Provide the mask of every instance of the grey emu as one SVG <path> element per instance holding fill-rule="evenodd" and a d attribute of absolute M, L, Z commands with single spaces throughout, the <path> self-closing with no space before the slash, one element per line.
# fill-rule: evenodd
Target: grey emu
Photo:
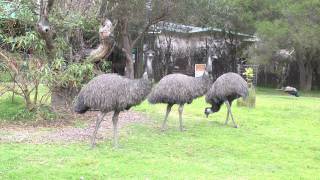
<path fill-rule="evenodd" d="M 197 78 L 178 73 L 174 74 L 170 74 L 162 78 L 159 82 L 153 89 L 148 97 L 148 101 L 152 104 L 163 103 L 167 104 L 167 108 L 165 117 L 162 126 L 162 130 L 165 130 L 166 126 L 167 119 L 173 105 L 178 103 L 179 107 L 179 113 L 180 131 L 183 131 L 182 118 L 182 114 L 185 102 L 189 104 L 196 98 L 204 95 L 210 87 L 211 81 L 209 73 L 211 73 L 212 69 L 212 63 L 211 56 L 209 56 L 206 68 L 206 70 L 201 78 Z"/>
<path fill-rule="evenodd" d="M 91 143 L 93 148 L 96 144 L 96 135 L 102 121 L 107 112 L 115 111 L 112 118 L 113 126 L 113 146 L 116 147 L 118 146 L 118 131 L 117 133 L 118 125 L 117 127 L 119 112 L 130 109 L 130 107 L 140 104 L 147 96 L 150 92 L 152 88 L 152 83 L 151 79 L 152 73 L 152 62 L 154 55 L 153 51 L 146 52 L 147 58 L 146 70 L 142 78 L 134 80 L 115 74 L 106 74 L 100 75 L 94 78 L 86 85 L 82 88 L 77 97 L 75 101 L 74 107 L 74 111 L 78 113 L 84 113 L 89 110 L 97 110 L 101 111 L 96 120 L 96 125 L 93 133 Z"/>
<path fill-rule="evenodd" d="M 235 73 L 230 72 L 224 74 L 217 78 L 217 79 L 212 85 L 211 89 L 207 92 L 206 97 L 206 102 L 211 104 L 213 106 L 205 108 L 205 113 L 208 118 L 209 113 L 210 114 L 219 111 L 222 104 L 225 103 L 228 109 L 227 116 L 225 123 L 225 125 L 227 124 L 229 119 L 230 114 L 235 128 L 237 128 L 238 127 L 234 120 L 231 110 L 232 101 L 240 97 L 246 98 L 248 95 L 248 85 L 246 81 L 239 75 Z"/>
<path fill-rule="evenodd" d="M 297 89 L 293 87 L 287 86 L 280 89 L 281 90 L 293 96 L 299 97 L 299 94 Z"/>

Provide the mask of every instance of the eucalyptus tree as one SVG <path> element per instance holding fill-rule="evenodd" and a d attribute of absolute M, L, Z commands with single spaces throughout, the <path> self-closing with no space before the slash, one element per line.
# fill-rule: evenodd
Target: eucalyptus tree
<path fill-rule="evenodd" d="M 60 0 L 40 0 L 39 3 L 40 8 L 39 19 L 37 23 L 37 29 L 40 35 L 46 43 L 48 58 L 52 60 L 51 67 L 57 67 L 58 71 L 52 71 L 49 81 L 54 85 L 51 98 L 53 107 L 70 103 L 81 84 L 89 80 L 92 75 L 88 69 L 92 69 L 95 74 L 100 74 L 108 56 L 116 47 L 122 51 L 126 60 L 126 76 L 130 78 L 134 78 L 133 60 L 131 54 L 132 49 L 148 30 L 150 26 L 167 18 L 174 7 L 171 0 L 160 1 L 152 0 L 136 0 L 132 1 L 120 0 L 84 0 L 76 1 L 68 0 L 64 1 Z M 96 32 L 99 32 L 98 37 Z M 80 64 L 83 66 L 76 66 Z M 86 78 L 79 78 L 84 76 Z"/>
<path fill-rule="evenodd" d="M 174 9 L 175 5 L 173 0 L 135 0 L 131 1 L 123 0 L 103 0 L 104 5 L 106 8 L 105 13 L 100 13 L 104 11 L 102 9 L 99 14 L 107 16 L 117 23 L 117 27 L 115 30 L 115 36 L 119 47 L 125 55 L 126 63 L 126 67 L 125 72 L 126 76 L 130 78 L 134 78 L 134 70 L 133 61 L 131 53 L 132 48 L 139 42 L 143 36 L 149 29 L 149 27 L 157 23 L 166 19 L 170 16 L 173 9 Z"/>
<path fill-rule="evenodd" d="M 278 15 L 271 19 L 265 18 L 261 18 L 261 21 L 256 23 L 257 33 L 261 40 L 257 47 L 258 48 L 253 48 L 253 59 L 257 61 L 265 61 L 269 62 L 273 60 L 274 55 L 281 49 L 293 50 L 292 57 L 291 59 L 298 65 L 299 71 L 299 79 L 300 89 L 307 90 L 311 90 L 314 77 L 312 76 L 318 73 L 317 68 L 320 63 L 319 54 L 320 56 L 320 38 L 318 35 L 320 32 L 320 2 L 316 0 L 292 1 L 294 0 L 281 0 L 273 5 L 279 8 L 274 12 Z M 265 11 L 271 13 L 267 8 Z"/>

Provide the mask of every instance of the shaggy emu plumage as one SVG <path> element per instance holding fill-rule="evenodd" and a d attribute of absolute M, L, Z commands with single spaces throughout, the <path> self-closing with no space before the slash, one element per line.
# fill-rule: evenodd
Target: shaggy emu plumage
<path fill-rule="evenodd" d="M 281 90 L 289 94 L 294 96 L 299 97 L 299 94 L 297 89 L 293 87 L 287 86 L 285 88 L 284 86 Z"/>
<path fill-rule="evenodd" d="M 84 113 L 90 109 L 94 110 L 98 110 L 101 112 L 97 117 L 95 129 L 92 136 L 92 147 L 94 147 L 96 143 L 95 141 L 97 132 L 104 117 L 108 112 L 115 111 L 112 118 L 113 124 L 113 139 L 114 147 L 118 147 L 117 127 L 118 117 L 120 112 L 125 110 L 129 110 L 131 107 L 141 103 L 147 96 L 150 92 L 152 88 L 152 83 L 151 79 L 152 71 L 152 62 L 154 55 L 154 51 L 147 51 L 147 64 L 145 73 L 141 79 L 134 80 L 115 74 L 106 74 L 100 75 L 94 78 L 86 85 L 82 88 L 75 101 L 74 111 L 78 113 Z"/>
<path fill-rule="evenodd" d="M 165 118 L 162 125 L 162 130 L 165 130 L 166 126 L 167 119 L 173 105 L 178 103 L 179 107 L 179 114 L 180 130 L 183 131 L 182 119 L 182 115 L 184 104 L 186 103 L 190 104 L 196 98 L 204 95 L 210 87 L 211 81 L 209 73 L 211 73 L 212 69 L 212 64 L 211 57 L 209 56 L 205 73 L 201 78 L 197 78 L 177 73 L 168 75 L 162 78 L 159 82 L 153 89 L 148 97 L 148 101 L 152 104 L 163 103 L 167 104 L 167 109 L 166 113 Z"/>
<path fill-rule="evenodd" d="M 227 124 L 229 119 L 229 115 L 230 113 L 235 128 L 237 128 L 238 127 L 233 118 L 233 116 L 231 110 L 232 101 L 240 97 L 246 98 L 248 95 L 248 85 L 246 81 L 239 75 L 235 73 L 230 72 L 224 74 L 217 78 L 217 79 L 212 85 L 211 89 L 207 92 L 206 97 L 206 102 L 211 104 L 212 106 L 213 107 L 208 107 L 205 109 L 205 113 L 208 118 L 209 113 L 210 114 L 219 111 L 222 104 L 225 103 L 228 109 L 227 117 L 225 123 L 226 124 Z"/>

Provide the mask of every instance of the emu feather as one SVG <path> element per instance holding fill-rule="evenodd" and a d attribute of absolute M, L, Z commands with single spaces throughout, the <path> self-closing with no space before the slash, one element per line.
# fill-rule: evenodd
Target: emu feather
<path fill-rule="evenodd" d="M 152 68 L 151 66 L 154 55 L 154 51 L 147 51 L 147 67 L 143 76 L 143 78 L 135 80 L 129 79 L 125 77 L 115 74 L 106 74 L 100 75 L 94 78 L 86 85 L 82 88 L 75 100 L 74 111 L 78 113 L 84 113 L 89 110 L 98 110 L 102 113 L 98 117 L 96 121 L 96 126 L 92 136 L 92 147 L 94 147 L 96 143 L 95 142 L 97 132 L 104 117 L 107 112 L 115 111 L 112 119 L 113 123 L 113 138 L 114 146 L 117 147 L 118 145 L 117 125 L 119 113 L 122 111 L 130 109 L 131 107 L 141 103 L 147 96 L 150 92 L 152 88 L 151 73 L 152 75 Z"/>
<path fill-rule="evenodd" d="M 163 103 L 167 104 L 167 109 L 164 121 L 162 126 L 162 130 L 166 129 L 166 124 L 168 116 L 171 110 L 171 107 L 175 104 L 179 104 L 179 114 L 180 130 L 183 131 L 182 118 L 182 113 L 184 104 L 186 103 L 190 104 L 196 98 L 204 95 L 210 87 L 211 83 L 210 75 L 209 74 L 212 70 L 212 65 L 211 58 L 209 55 L 206 70 L 204 74 L 201 78 L 197 78 L 177 73 L 178 74 L 171 74 L 164 77 L 160 80 L 158 84 L 154 87 L 152 91 L 148 97 L 148 101 L 152 104 Z"/>
<path fill-rule="evenodd" d="M 213 83 L 211 88 L 210 89 L 207 93 L 205 98 L 206 102 L 211 104 L 212 106 L 205 109 L 205 113 L 208 118 L 209 113 L 210 114 L 219 111 L 222 104 L 224 103 L 227 105 L 228 111 L 227 118 L 225 124 L 227 124 L 229 119 L 230 114 L 235 127 L 237 127 L 237 125 L 234 120 L 233 117 L 231 110 L 232 101 L 240 97 L 246 98 L 248 95 L 248 85 L 246 81 L 239 75 L 235 73 L 230 72 L 222 75 Z"/>

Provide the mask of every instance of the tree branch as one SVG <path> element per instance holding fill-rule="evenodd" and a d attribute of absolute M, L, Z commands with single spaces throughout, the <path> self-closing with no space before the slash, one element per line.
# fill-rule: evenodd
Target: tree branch
<path fill-rule="evenodd" d="M 91 61 L 95 61 L 99 60 L 103 58 L 107 55 L 110 55 L 115 45 L 115 43 L 111 35 L 113 33 L 114 29 L 117 24 L 117 22 L 114 26 L 109 19 L 106 19 L 102 26 L 101 26 L 99 30 L 100 44 L 98 47 L 90 52 L 89 55 L 88 59 Z"/>
<path fill-rule="evenodd" d="M 134 40 L 132 41 L 131 46 L 132 47 L 136 46 L 135 45 L 142 36 L 149 30 L 150 26 L 151 26 L 160 22 L 161 21 L 165 20 L 167 17 L 167 13 L 162 13 L 161 15 L 152 20 L 148 22 L 144 28 Z"/>
<path fill-rule="evenodd" d="M 52 9 L 54 2 L 54 0 L 48 0 L 47 9 L 47 11 L 49 14 Z"/>
<path fill-rule="evenodd" d="M 52 9 L 54 2 L 54 0 L 48 0 L 47 4 L 45 5 L 43 0 L 41 0 L 40 3 L 40 10 L 39 19 L 37 23 L 37 30 L 40 35 L 40 36 L 46 43 L 46 49 L 50 60 L 52 60 L 53 56 L 53 51 L 54 47 L 52 38 L 53 34 L 52 29 L 49 22 L 48 17 L 49 13 Z"/>

